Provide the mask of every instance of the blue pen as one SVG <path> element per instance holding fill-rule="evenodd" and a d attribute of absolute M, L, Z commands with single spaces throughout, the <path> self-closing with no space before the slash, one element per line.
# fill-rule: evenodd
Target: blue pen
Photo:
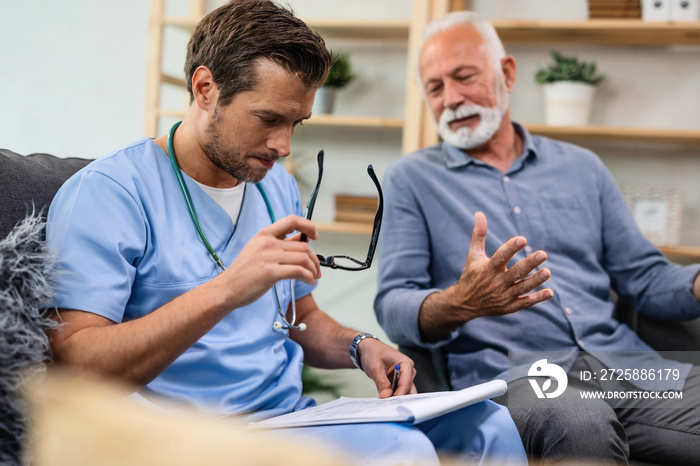
<path fill-rule="evenodd" d="M 395 392 L 396 388 L 397 388 L 400 375 L 400 365 L 396 365 L 392 382 L 392 392 Z"/>

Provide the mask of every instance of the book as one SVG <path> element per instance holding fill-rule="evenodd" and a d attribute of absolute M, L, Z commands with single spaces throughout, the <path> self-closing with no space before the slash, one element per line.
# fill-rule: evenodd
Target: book
<path fill-rule="evenodd" d="M 340 210 L 336 210 L 335 221 L 340 222 L 344 222 L 363 223 L 372 224 L 374 220 L 375 216 L 374 212 L 369 213 L 357 212 L 348 212 Z"/>
<path fill-rule="evenodd" d="M 497 379 L 460 390 L 406 395 L 382 399 L 342 397 L 336 400 L 313 407 L 248 424 L 248 428 L 261 429 L 271 429 L 342 424 L 392 422 L 418 424 L 471 405 L 504 394 L 507 387 L 505 380 Z"/>
<path fill-rule="evenodd" d="M 343 195 L 335 195 L 335 221 L 340 222 L 367 223 L 372 224 L 374 220 L 378 204 L 378 198 L 374 197 Z"/>

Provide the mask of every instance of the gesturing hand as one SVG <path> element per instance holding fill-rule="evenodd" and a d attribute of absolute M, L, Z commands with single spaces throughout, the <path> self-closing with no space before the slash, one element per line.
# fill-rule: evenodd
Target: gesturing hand
<path fill-rule="evenodd" d="M 503 315 L 513 313 L 549 299 L 553 296 L 553 291 L 548 288 L 534 291 L 551 277 L 550 269 L 545 268 L 533 273 L 547 258 L 546 252 L 537 250 L 508 268 L 509 261 L 526 246 L 527 242 L 523 236 L 513 237 L 499 247 L 490 259 L 485 253 L 485 244 L 488 227 L 485 215 L 479 211 L 475 215 L 475 224 L 465 265 L 457 283 L 441 292 L 430 295 L 423 303 L 419 317 L 421 333 L 426 340 L 436 340 L 475 317 Z"/>
<path fill-rule="evenodd" d="M 478 211 L 475 215 L 475 224 L 464 269 L 453 291 L 455 302 L 467 312 L 476 316 L 508 314 L 534 305 L 551 298 L 554 294 L 550 288 L 532 292 L 551 277 L 551 271 L 545 268 L 535 273 L 531 273 L 539 266 L 547 260 L 545 251 L 536 251 L 516 263 L 510 269 L 506 266 L 512 258 L 527 245 L 526 239 L 520 236 L 512 238 L 498 248 L 490 259 L 485 252 L 485 243 L 487 231 L 487 222 L 484 214 Z"/>

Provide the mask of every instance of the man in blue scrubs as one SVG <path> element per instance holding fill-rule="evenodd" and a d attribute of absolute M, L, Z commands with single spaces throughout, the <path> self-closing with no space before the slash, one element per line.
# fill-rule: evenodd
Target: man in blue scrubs
<path fill-rule="evenodd" d="M 185 70 L 192 103 L 183 122 L 166 136 L 140 140 L 92 163 L 64 185 L 50 207 L 48 233 L 50 246 L 61 259 L 56 305 L 63 328 L 50 334 L 54 359 L 128 382 L 140 388 L 139 394 L 155 403 L 173 400 L 214 413 L 246 415 L 252 421 L 306 408 L 315 402 L 300 395 L 302 364 L 327 368 L 351 368 L 355 362 L 375 383 L 380 398 L 414 392 L 412 361 L 376 338 L 339 325 L 317 307 L 311 292 L 321 274 L 319 261 L 301 234 L 315 240 L 318 236 L 312 223 L 300 217 L 302 210 L 295 181 L 274 161 L 289 154 L 291 138 L 298 124 L 310 117 L 315 92 L 328 74 L 331 57 L 321 38 L 288 11 L 266 0 L 233 1 L 202 19 L 189 42 Z M 436 450 L 466 459 L 504 464 L 524 462 L 524 450 L 508 411 L 489 400 L 414 427 L 387 423 L 294 429 L 294 433 L 335 445 L 362 461 L 379 464 L 407 463 L 431 464 L 437 461 Z M 303 331 L 281 321 L 294 304 L 298 319 L 307 328 Z M 388 376 L 399 363 L 404 373 L 394 393 Z M 188 213 L 185 191 L 189 194 L 192 212 Z"/>

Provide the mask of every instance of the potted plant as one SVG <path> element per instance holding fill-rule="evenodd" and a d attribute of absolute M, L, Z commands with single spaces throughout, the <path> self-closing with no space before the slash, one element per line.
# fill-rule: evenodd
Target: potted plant
<path fill-rule="evenodd" d="M 336 91 L 346 86 L 356 78 L 356 74 L 353 72 L 351 63 L 348 54 L 340 52 L 333 57 L 332 64 L 327 78 L 324 84 L 318 91 L 316 95 L 313 110 L 314 113 L 332 113 L 334 104 Z"/>
<path fill-rule="evenodd" d="M 551 54 L 554 62 L 545 68 L 539 69 L 535 76 L 536 81 L 543 86 L 545 98 L 545 121 L 547 125 L 562 126 L 578 126 L 588 124 L 596 86 L 603 80 L 604 76 L 598 73 L 595 62 L 587 62 L 581 61 L 576 57 L 569 57 L 561 55 L 558 51 L 552 50 Z"/>

